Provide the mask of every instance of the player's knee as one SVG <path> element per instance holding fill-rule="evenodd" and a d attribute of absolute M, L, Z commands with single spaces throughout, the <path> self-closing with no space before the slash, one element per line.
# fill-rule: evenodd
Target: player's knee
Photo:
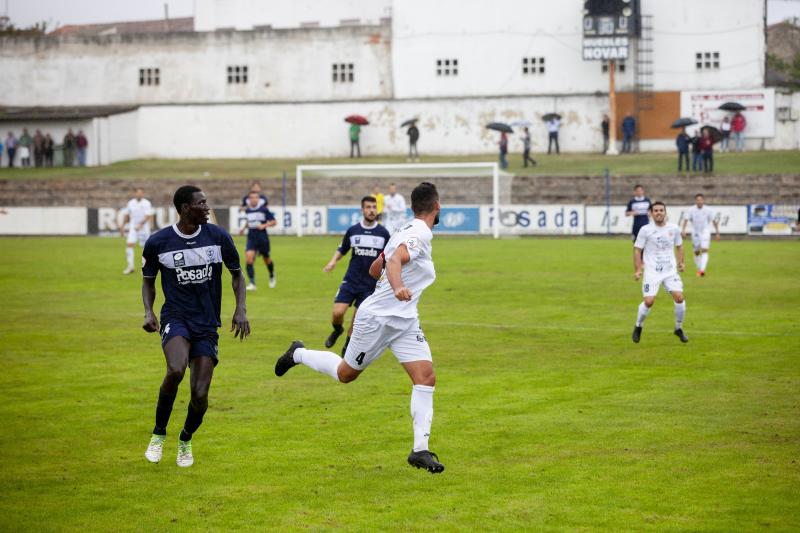
<path fill-rule="evenodd" d="M 349 383 L 357 379 L 360 373 L 345 363 L 341 362 L 337 369 L 337 377 L 341 383 Z"/>
<path fill-rule="evenodd" d="M 185 368 L 181 365 L 170 365 L 168 364 L 165 377 L 165 383 L 171 384 L 177 386 L 182 380 L 184 376 L 185 372 Z"/>
<path fill-rule="evenodd" d="M 680 304 L 684 302 L 684 297 L 682 293 L 676 293 L 673 295 L 674 301 L 675 303 Z"/>
<path fill-rule="evenodd" d="M 651 307 L 654 305 L 655 298 L 653 297 L 645 297 L 643 301 L 646 307 L 650 308 Z"/>
<path fill-rule="evenodd" d="M 434 370 L 431 368 L 430 370 L 423 373 L 415 382 L 415 384 L 422 385 L 431 386 L 431 387 L 435 386 L 436 378 Z"/>
<path fill-rule="evenodd" d="M 208 404 L 208 385 L 203 387 L 198 387 L 192 391 L 191 396 L 191 403 L 195 410 L 202 411 L 206 411 Z"/>

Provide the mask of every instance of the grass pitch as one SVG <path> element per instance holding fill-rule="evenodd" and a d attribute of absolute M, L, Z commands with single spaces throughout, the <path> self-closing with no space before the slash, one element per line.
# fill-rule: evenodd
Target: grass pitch
<path fill-rule="evenodd" d="M 207 417 L 194 440 L 195 466 L 180 470 L 174 463 L 177 434 L 185 416 L 189 379 L 180 387 L 163 462 L 152 466 L 144 458 L 163 366 L 158 336 L 141 331 L 140 279 L 119 275 L 124 265 L 123 240 L 92 238 L 0 239 L 0 285 L 4 299 L 0 385 L 0 529 L 12 531 L 334 530 L 426 530 L 701 531 L 796 530 L 800 525 L 800 346 L 797 242 L 722 241 L 713 243 L 708 278 L 684 274 L 689 342 L 683 346 L 672 334 L 672 303 L 661 293 L 638 346 L 629 341 L 641 287 L 632 280 L 630 243 L 621 239 L 434 239 L 438 281 L 424 294 L 420 311 L 438 374 L 432 444 L 448 469 L 435 477 L 404 463 L 411 446 L 408 379 L 389 352 L 347 387 L 300 366 L 280 380 L 273 375 L 273 362 L 294 337 L 319 348 L 328 333 L 331 302 L 345 265 L 328 275 L 321 272 L 338 238 L 273 238 L 278 288 L 266 289 L 266 268 L 258 267 L 259 291 L 247 297 L 253 336 L 242 344 L 223 332 Z M 229 325 L 234 299 L 227 289 L 223 301 L 223 322 Z"/>

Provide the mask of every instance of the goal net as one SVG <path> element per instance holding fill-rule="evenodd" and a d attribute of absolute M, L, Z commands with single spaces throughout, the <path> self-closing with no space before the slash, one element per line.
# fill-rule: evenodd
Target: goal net
<path fill-rule="evenodd" d="M 430 181 L 437 186 L 443 204 L 437 233 L 468 234 L 488 234 L 498 238 L 503 234 L 502 225 L 494 222 L 503 205 L 511 203 L 511 175 L 501 172 L 496 162 L 464 162 L 458 163 L 360 164 L 318 165 L 300 165 L 296 167 L 296 214 L 309 213 L 309 206 L 315 206 L 315 212 L 324 206 L 327 218 L 325 233 L 338 233 L 360 220 L 360 210 L 356 209 L 362 197 L 377 191 L 386 195 L 390 184 L 394 183 L 399 194 L 404 196 L 407 206 L 407 216 L 411 217 L 410 193 L 421 181 Z M 293 229 L 297 237 L 312 232 L 307 224 L 296 224 Z"/>

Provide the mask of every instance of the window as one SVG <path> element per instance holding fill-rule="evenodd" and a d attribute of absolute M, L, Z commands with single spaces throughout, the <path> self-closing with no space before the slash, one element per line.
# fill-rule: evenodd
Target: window
<path fill-rule="evenodd" d="M 541 74 L 545 73 L 545 57 L 523 57 L 522 60 L 522 72 L 524 75 Z"/>
<path fill-rule="evenodd" d="M 156 86 L 160 85 L 160 68 L 140 68 L 139 71 L 139 86 Z"/>
<path fill-rule="evenodd" d="M 332 78 L 333 82 L 344 83 L 350 83 L 354 82 L 354 63 L 334 63 L 332 66 Z"/>
<path fill-rule="evenodd" d="M 436 64 L 436 70 L 437 76 L 458 76 L 458 59 L 437 59 Z"/>
<path fill-rule="evenodd" d="M 616 68 L 616 73 L 622 73 L 626 72 L 626 65 L 625 61 L 619 60 L 615 62 Z M 609 69 L 609 65 L 607 61 L 603 61 L 601 67 L 602 73 L 607 73 Z"/>
<path fill-rule="evenodd" d="M 246 84 L 248 81 L 248 65 L 240 66 L 227 66 L 227 84 Z"/>
<path fill-rule="evenodd" d="M 713 52 L 697 52 L 695 55 L 695 65 L 697 70 L 718 70 L 720 67 L 720 53 L 717 51 Z"/>

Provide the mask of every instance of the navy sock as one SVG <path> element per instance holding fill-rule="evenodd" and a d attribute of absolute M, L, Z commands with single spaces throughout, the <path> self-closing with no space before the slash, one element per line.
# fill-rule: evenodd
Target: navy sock
<path fill-rule="evenodd" d="M 246 271 L 250 282 L 254 284 L 255 280 L 255 277 L 254 268 L 252 264 L 247 264 L 246 267 Z"/>
<path fill-rule="evenodd" d="M 160 435 L 166 435 L 166 427 L 167 427 L 177 393 L 168 394 L 160 391 L 156 411 L 156 417 L 155 426 L 153 430 L 153 434 Z"/>
<path fill-rule="evenodd" d="M 267 265 L 270 277 L 274 277 L 274 262 L 272 262 Z"/>
<path fill-rule="evenodd" d="M 186 420 L 185 421 L 184 428 L 181 433 L 180 438 L 181 440 L 186 441 L 191 440 L 192 435 L 199 427 L 202 423 L 204 415 L 207 409 L 207 401 L 202 403 L 202 405 L 195 407 L 195 402 L 190 402 L 188 407 Z"/>

